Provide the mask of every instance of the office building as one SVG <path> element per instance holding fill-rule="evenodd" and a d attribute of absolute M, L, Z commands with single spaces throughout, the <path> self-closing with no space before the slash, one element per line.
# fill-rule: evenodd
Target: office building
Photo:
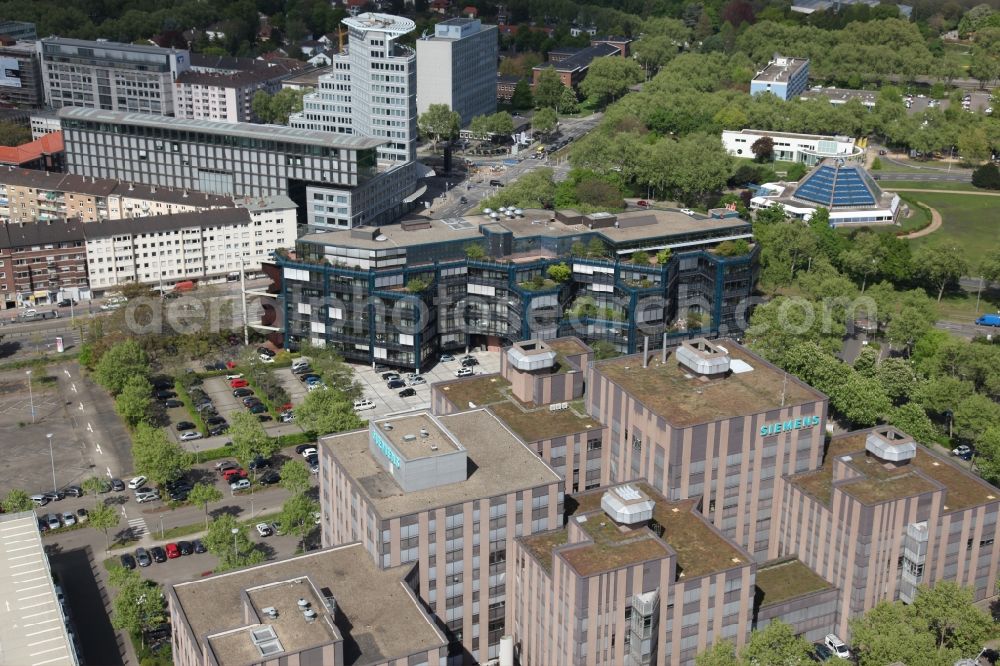
<path fill-rule="evenodd" d="M 276 62 L 243 58 L 228 58 L 208 57 L 192 53 L 190 69 L 178 75 L 175 81 L 175 116 L 183 118 L 232 122 L 260 122 L 252 110 L 252 99 L 259 90 L 272 95 L 280 90 L 284 80 L 300 72 L 305 67 L 301 62 L 285 59 Z"/>
<path fill-rule="evenodd" d="M 444 104 L 461 116 L 461 125 L 465 126 L 476 116 L 496 113 L 496 86 L 498 51 L 498 38 L 496 26 L 484 26 L 478 19 L 456 18 L 436 24 L 434 34 L 422 37 L 416 41 L 417 73 L 417 113 L 422 114 L 433 104 Z"/>
<path fill-rule="evenodd" d="M 36 42 L 41 64 L 45 98 L 49 106 L 56 109 L 67 107 L 83 107 L 108 111 L 155 114 L 169 116 L 175 114 L 174 83 L 179 74 L 187 70 L 190 64 L 188 51 L 150 46 L 91 41 L 54 37 L 49 37 Z"/>
<path fill-rule="evenodd" d="M 750 243 L 742 256 L 723 256 L 714 250 L 724 241 L 752 241 L 751 225 L 737 218 L 694 218 L 678 212 L 652 211 L 583 215 L 576 212 L 532 210 L 472 218 L 404 220 L 402 224 L 304 235 L 298 240 L 295 258 L 280 254 L 276 310 L 282 315 L 263 330 L 281 334 L 285 345 L 294 348 L 304 342 L 332 347 L 351 361 L 415 368 L 425 367 L 443 351 L 462 350 L 472 346 L 502 347 L 519 340 L 575 335 L 587 341 L 602 340 L 625 352 L 635 353 L 648 334 L 654 347 L 661 345 L 665 332 L 670 340 L 742 330 L 743 310 L 756 279 L 757 249 Z M 630 263 L 628 258 L 640 251 L 652 256 L 664 248 L 672 252 L 667 265 Z M 548 278 L 548 268 L 562 263 L 572 270 L 570 278 L 559 284 Z M 587 258 L 587 245 L 601 249 L 605 258 Z M 478 252 L 469 260 L 470 246 Z"/>
<path fill-rule="evenodd" d="M 411 587 L 412 565 L 381 570 L 373 563 L 361 544 L 350 544 L 166 587 L 172 632 L 172 657 L 176 666 L 242 666 L 246 664 L 290 664 L 334 666 L 366 665 L 377 666 L 438 666 L 448 653 L 445 639 L 418 602 Z"/>
<path fill-rule="evenodd" d="M 88 283 L 83 223 L 77 220 L 58 219 L 34 224 L 4 223 L 0 226 L 0 302 L 4 309 L 55 303 L 66 294 L 72 294 L 74 298 L 82 291 L 86 291 Z"/>
<path fill-rule="evenodd" d="M 783 57 L 776 54 L 764 69 L 758 72 L 751 81 L 750 91 L 751 95 L 770 93 L 785 101 L 796 98 L 805 91 L 808 85 L 809 71 L 809 59 Z"/>
<path fill-rule="evenodd" d="M 45 101 L 39 57 L 33 41 L 15 41 L 12 37 L 0 36 L 0 101 L 26 108 L 37 108 L 43 106 Z"/>
<path fill-rule="evenodd" d="M 20 41 L 33 42 L 37 40 L 36 24 L 28 22 L 8 20 L 0 21 L 0 35 L 8 37 L 16 41 Z"/>
<path fill-rule="evenodd" d="M 811 167 L 828 158 L 836 158 L 848 161 L 864 161 L 864 150 L 856 144 L 853 138 L 842 136 L 830 136 L 743 129 L 738 131 L 726 130 L 722 131 L 722 143 L 729 154 L 738 157 L 755 158 L 752 147 L 761 138 L 770 138 L 773 142 L 773 157 L 775 161 L 799 162 Z"/>
<path fill-rule="evenodd" d="M 585 77 L 590 65 L 595 58 L 612 56 L 623 57 L 621 48 L 613 43 L 601 42 L 579 49 L 570 49 L 557 52 L 556 58 L 533 68 L 532 86 L 536 85 L 542 72 L 546 69 L 551 68 L 555 70 L 564 86 L 575 90 Z"/>
<path fill-rule="evenodd" d="M 296 207 L 288 197 L 279 196 L 268 199 L 253 199 L 240 202 L 241 206 L 129 219 L 102 220 L 85 224 L 83 230 L 86 242 L 87 275 L 91 291 L 97 296 L 128 283 L 139 283 L 168 288 L 181 281 L 213 279 L 239 275 L 240 271 L 258 271 L 277 249 L 293 245 L 296 234 Z"/>
<path fill-rule="evenodd" d="M 44 111 L 41 111 L 30 114 L 29 121 L 32 136 L 32 140 L 36 140 L 47 134 L 53 133 L 61 130 L 61 124 L 58 117 L 55 113 Z"/>
<path fill-rule="evenodd" d="M 832 87 L 825 87 L 817 85 L 801 93 L 801 99 L 825 99 L 834 106 L 841 106 L 853 100 L 857 101 L 868 110 L 874 109 L 878 96 L 877 91 L 848 89 Z"/>
<path fill-rule="evenodd" d="M 333 73 L 320 77 L 320 89 L 304 98 L 303 112 L 290 116 L 289 125 L 293 127 L 379 139 L 378 157 L 380 161 L 407 165 L 416 159 L 417 121 L 417 82 L 416 55 L 412 48 L 400 43 L 399 38 L 415 30 L 415 23 L 410 19 L 386 14 L 364 13 L 342 20 L 348 31 L 349 43 L 346 51 L 333 56 Z"/>
<path fill-rule="evenodd" d="M 882 190 L 862 164 L 848 163 L 842 158 L 827 159 L 819 163 L 797 183 L 764 183 L 757 191 L 750 201 L 750 210 L 757 210 L 771 206 L 781 206 L 788 216 L 809 221 L 818 208 L 825 208 L 829 213 L 829 223 L 832 227 L 855 225 L 894 224 L 901 209 L 901 201 L 898 194 Z"/>
<path fill-rule="evenodd" d="M 0 578 L 3 582 L 1 599 L 6 612 L 7 621 L 0 625 L 0 643 L 3 647 L 3 662 L 9 664 L 44 664 L 54 666 L 76 666 L 80 661 L 76 640 L 72 627 L 72 619 L 67 612 L 60 585 L 54 581 L 47 554 L 48 548 L 43 544 L 39 528 L 39 517 L 32 511 L 0 515 L 0 530 L 4 536 L 3 544 L 0 548 Z"/>
<path fill-rule="evenodd" d="M 0 168 L 0 221 L 20 223 L 45 222 L 70 217 L 87 223 L 107 219 L 114 220 L 189 212 L 235 205 L 232 197 L 90 177 L 17 168 Z"/>
<path fill-rule="evenodd" d="M 91 109 L 65 108 L 59 111 L 67 147 L 67 169 L 70 173 L 94 178 L 117 179 L 160 187 L 241 197 L 288 195 L 300 208 L 300 222 L 318 228 L 346 228 L 367 224 L 386 224 L 409 210 L 415 186 L 415 172 L 405 165 L 379 168 L 375 151 L 385 140 L 278 126 L 161 117 L 144 114 L 128 114 Z"/>
<path fill-rule="evenodd" d="M 371 420 L 368 429 L 320 438 L 320 497 L 323 546 L 358 541 L 381 570 L 415 564 L 412 588 L 445 628 L 451 645 L 464 647 L 466 659 L 481 663 L 498 656 L 500 641 L 505 632 L 507 585 L 513 574 L 508 564 L 514 537 L 554 529 L 562 524 L 563 496 L 560 477 L 539 459 L 491 413 L 477 410 L 438 418 L 425 413 Z"/>

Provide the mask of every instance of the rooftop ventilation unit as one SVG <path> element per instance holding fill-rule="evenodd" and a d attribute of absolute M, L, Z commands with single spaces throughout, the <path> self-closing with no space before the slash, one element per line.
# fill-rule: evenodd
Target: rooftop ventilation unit
<path fill-rule="evenodd" d="M 425 428 L 421 428 L 420 433 L 421 438 L 425 438 L 429 437 L 429 431 Z"/>
<path fill-rule="evenodd" d="M 300 598 L 297 603 L 299 610 L 303 611 L 310 608 L 310 602 L 304 598 Z"/>
<path fill-rule="evenodd" d="M 914 458 L 916 454 L 916 444 L 913 438 L 889 427 L 875 430 L 867 434 L 865 447 L 868 454 L 885 461 L 899 464 L 906 463 Z"/>
<path fill-rule="evenodd" d="M 631 525 L 642 523 L 652 519 L 655 503 L 644 493 L 632 485 L 623 485 L 612 488 L 604 493 L 601 500 L 601 506 L 605 513 L 617 523 Z"/>
<path fill-rule="evenodd" d="M 416 440 L 416 436 L 412 434 L 407 434 L 403 436 L 403 441 L 407 442 L 411 442 Z"/>
<path fill-rule="evenodd" d="M 317 615 L 316 611 L 310 608 L 304 611 L 303 615 L 307 622 L 312 623 L 317 619 Z"/>
<path fill-rule="evenodd" d="M 731 361 L 729 354 L 703 338 L 698 338 L 690 341 L 684 341 L 675 353 L 677 360 L 682 367 L 686 368 L 696 374 L 707 377 L 721 377 L 730 371 Z"/>
<path fill-rule="evenodd" d="M 275 607 L 271 606 L 272 607 L 267 607 L 262 609 L 262 613 L 268 615 L 272 619 L 276 619 L 278 616 L 278 612 Z"/>
<path fill-rule="evenodd" d="M 382 424 L 382 428 L 387 431 L 390 431 L 394 429 L 394 426 L 390 423 L 386 423 Z"/>
<path fill-rule="evenodd" d="M 507 360 L 515 369 L 525 372 L 529 372 L 548 369 L 554 366 L 557 354 L 549 346 L 540 340 L 528 340 L 515 343 L 507 350 Z"/>

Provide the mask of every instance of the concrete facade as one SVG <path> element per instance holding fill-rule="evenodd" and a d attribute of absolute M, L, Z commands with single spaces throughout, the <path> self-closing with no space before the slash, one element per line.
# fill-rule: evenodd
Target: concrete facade
<path fill-rule="evenodd" d="M 743 129 L 738 131 L 725 129 L 722 134 L 723 147 L 733 156 L 748 158 L 754 158 L 752 147 L 757 140 L 767 136 L 773 140 L 774 159 L 780 161 L 800 162 L 809 166 L 814 166 L 826 158 L 837 158 L 854 161 L 863 160 L 864 150 L 857 146 L 853 138 L 841 136 L 828 136 Z"/>
<path fill-rule="evenodd" d="M 478 19 L 458 18 L 436 24 L 434 35 L 422 37 L 416 41 L 417 69 L 417 114 L 423 114 L 433 104 L 444 104 L 461 116 L 461 125 L 466 126 L 476 116 L 496 113 L 496 90 L 498 43 L 496 26 L 483 25 Z"/>
<path fill-rule="evenodd" d="M 784 57 L 776 54 L 766 67 L 755 75 L 751 81 L 750 88 L 751 95 L 770 93 L 785 101 L 796 98 L 808 88 L 809 66 L 809 59 Z"/>
<path fill-rule="evenodd" d="M 17 41 L 3 36 L 0 40 L 0 61 L 3 65 L 0 78 L 0 100 L 22 107 L 37 108 L 44 105 L 45 100 L 39 56 L 33 41 Z"/>

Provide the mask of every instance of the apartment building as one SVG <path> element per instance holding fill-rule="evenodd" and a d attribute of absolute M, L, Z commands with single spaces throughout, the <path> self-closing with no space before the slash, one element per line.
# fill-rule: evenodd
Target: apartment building
<path fill-rule="evenodd" d="M 81 221 L 62 219 L 31 224 L 3 223 L 0 227 L 0 299 L 3 309 L 10 309 L 22 304 L 33 305 L 55 303 L 62 292 L 76 293 L 88 286 L 84 226 Z"/>
<path fill-rule="evenodd" d="M 252 111 L 252 99 L 259 90 L 272 95 L 281 90 L 283 81 L 301 72 L 306 66 L 298 61 L 284 60 L 276 62 L 243 58 L 213 58 L 192 54 L 191 68 L 178 75 L 175 81 L 175 116 L 182 118 L 211 120 L 235 123 L 261 122 Z"/>
<path fill-rule="evenodd" d="M 415 171 L 408 165 L 379 167 L 375 150 L 385 142 L 380 139 L 277 126 L 160 117 L 144 114 L 128 114 L 90 109 L 68 108 L 59 111 L 67 148 L 67 171 L 83 177 L 119 179 L 153 186 L 242 197 L 287 195 L 300 207 L 300 222 L 319 229 L 390 223 L 410 209 L 416 186 Z"/>
<path fill-rule="evenodd" d="M 849 621 L 884 600 L 912 602 L 920 585 L 932 585 L 945 579 L 972 589 L 976 601 L 992 596 L 1000 562 L 998 555 L 1000 496 L 997 489 L 930 448 L 916 443 L 912 437 L 891 427 L 880 427 L 833 437 L 821 466 L 788 477 L 776 497 L 774 540 L 780 553 L 793 553 L 837 588 L 839 606 L 835 628 L 841 636 L 849 634 Z"/>
<path fill-rule="evenodd" d="M 413 589 L 443 627 L 453 649 L 449 663 L 480 663 L 498 657 L 501 637 L 509 631 L 508 585 L 514 537 L 555 529 L 562 524 L 563 496 L 560 477 L 537 457 L 492 414 L 481 409 L 439 418 L 426 413 L 371 420 L 368 429 L 320 438 L 320 494 L 323 546 L 359 541 L 380 570 L 415 564 L 411 580 Z"/>
<path fill-rule="evenodd" d="M 358 542 L 166 587 L 172 634 L 172 662 L 178 666 L 236 666 L 250 663 L 343 666 L 362 664 L 374 666 L 438 666 L 446 657 L 447 641 L 421 606 L 407 582 L 413 566 L 403 566 L 382 570 L 372 560 Z"/>
<path fill-rule="evenodd" d="M 296 207 L 288 197 L 277 197 L 240 202 L 240 207 L 217 208 L 193 212 L 145 217 L 134 219 L 99 220 L 84 225 L 87 265 L 90 289 L 97 295 L 126 283 L 143 283 L 167 288 L 180 281 L 217 278 L 237 274 L 242 270 L 255 271 L 279 249 L 293 245 L 296 233 Z"/>
<path fill-rule="evenodd" d="M 796 98 L 807 89 L 809 74 L 809 59 L 784 57 L 776 54 L 763 70 L 759 71 L 752 79 L 750 85 L 750 91 L 751 95 L 770 93 L 785 101 Z"/>
<path fill-rule="evenodd" d="M 416 41 L 417 83 L 417 114 L 423 114 L 433 104 L 444 104 L 461 116 L 461 126 L 467 126 L 474 116 L 496 113 L 496 87 L 498 52 L 498 38 L 496 26 L 483 25 L 479 19 L 455 18 L 436 24 L 434 34 L 422 37 Z"/>
<path fill-rule="evenodd" d="M 174 83 L 178 75 L 187 70 L 190 64 L 190 56 L 187 50 L 167 49 L 149 45 L 138 45 L 101 41 L 90 41 L 56 37 L 49 37 L 37 41 L 37 50 L 41 65 L 45 101 L 51 108 L 80 107 L 128 113 L 144 113 L 169 116 L 175 114 Z"/>
<path fill-rule="evenodd" d="M 744 256 L 721 256 L 714 249 L 725 240 L 752 240 L 751 225 L 737 218 L 696 219 L 678 212 L 650 211 L 586 215 L 570 211 L 531 210 L 448 220 L 406 219 L 401 224 L 303 235 L 298 241 L 295 259 L 279 255 L 278 262 L 282 270 L 275 309 L 282 315 L 264 330 L 283 335 L 283 343 L 292 349 L 303 341 L 333 347 L 348 360 L 410 368 L 423 368 L 443 351 L 462 350 L 471 346 L 503 347 L 519 340 L 575 336 L 585 341 L 602 340 L 624 352 L 635 353 L 648 335 L 653 345 L 699 335 L 735 334 L 746 326 L 742 322 L 757 269 L 757 247 L 750 245 Z M 667 264 L 633 264 L 627 260 L 641 250 L 651 256 L 664 248 L 672 251 Z M 570 278 L 558 284 L 547 276 L 550 266 L 562 264 L 571 270 Z M 587 246 L 600 248 L 604 258 L 588 257 Z"/>
<path fill-rule="evenodd" d="M 0 36 L 0 100 L 19 107 L 36 108 L 43 106 L 45 102 L 39 58 L 34 41 L 17 41 L 12 37 Z"/>
<path fill-rule="evenodd" d="M 416 29 L 412 19 L 378 13 L 365 13 L 342 20 L 348 32 L 349 41 L 347 51 L 333 56 L 333 73 L 320 77 L 320 89 L 304 98 L 303 111 L 290 117 L 289 126 L 379 139 L 378 156 L 379 161 L 407 165 L 416 159 L 417 124 L 417 79 L 416 56 L 412 48 L 400 43 L 400 38 Z"/>
<path fill-rule="evenodd" d="M 73 218 L 85 222 L 112 220 L 190 212 L 213 208 L 234 207 L 234 198 L 217 195 L 104 179 L 10 167 L 0 169 L 0 220 L 18 223 L 44 222 L 58 219 Z"/>

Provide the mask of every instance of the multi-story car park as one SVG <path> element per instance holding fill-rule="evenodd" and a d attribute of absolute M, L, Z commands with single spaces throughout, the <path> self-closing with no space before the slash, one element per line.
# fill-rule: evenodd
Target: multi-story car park
<path fill-rule="evenodd" d="M 518 340 L 576 335 L 585 340 L 605 340 L 624 352 L 636 352 L 647 335 L 655 348 L 670 339 L 738 331 L 755 280 L 757 253 L 755 246 L 744 256 L 725 257 L 713 251 L 723 240 L 752 239 L 750 224 L 733 216 L 696 219 L 678 212 L 648 211 L 583 216 L 571 211 L 524 211 L 522 217 L 404 221 L 399 225 L 304 235 L 298 240 L 295 260 L 284 254 L 278 258 L 281 283 L 276 311 L 284 314 L 264 329 L 283 335 L 285 346 L 294 347 L 304 342 L 334 347 L 349 360 L 412 368 L 421 368 L 445 351 L 481 345 L 496 348 Z M 639 250 L 653 255 L 663 248 L 673 252 L 666 265 L 639 265 L 623 261 Z M 560 284 L 546 278 L 549 267 L 564 263 L 571 269 L 571 277 Z M 604 249 L 605 258 L 585 258 L 585 247 L 593 243 Z M 468 259 L 471 245 L 482 249 L 481 259 Z"/>
<path fill-rule="evenodd" d="M 175 189 L 245 197 L 287 195 L 300 207 L 300 221 L 318 228 L 389 223 L 408 210 L 416 184 L 415 171 L 407 164 L 381 169 L 376 162 L 376 149 L 384 143 L 382 139 L 265 125 L 160 117 L 147 114 L 127 114 L 93 109 L 65 108 L 59 111 L 65 140 L 68 172 L 86 177 L 115 179 Z"/>
<path fill-rule="evenodd" d="M 51 108 L 82 107 L 112 111 L 166 115 L 174 115 L 174 82 L 178 75 L 187 70 L 190 64 L 188 51 L 154 46 L 92 41 L 55 37 L 47 37 L 37 42 L 46 102 Z"/>
<path fill-rule="evenodd" d="M 444 104 L 461 115 L 461 125 L 465 126 L 476 116 L 493 114 L 496 110 L 496 87 L 498 43 L 496 26 L 483 25 L 478 19 L 456 18 L 436 24 L 434 34 L 422 37 L 416 41 L 417 65 L 417 113 L 425 113 L 432 104 Z"/>
<path fill-rule="evenodd" d="M 381 570 L 416 563 L 408 582 L 446 630 L 458 662 L 483 662 L 497 657 L 507 615 L 508 562 L 514 537 L 557 528 L 563 521 L 563 496 L 560 477 L 533 453 L 490 412 L 476 410 L 438 418 L 425 413 L 373 420 L 365 430 L 320 438 L 320 472 L 323 546 L 359 541 Z"/>

